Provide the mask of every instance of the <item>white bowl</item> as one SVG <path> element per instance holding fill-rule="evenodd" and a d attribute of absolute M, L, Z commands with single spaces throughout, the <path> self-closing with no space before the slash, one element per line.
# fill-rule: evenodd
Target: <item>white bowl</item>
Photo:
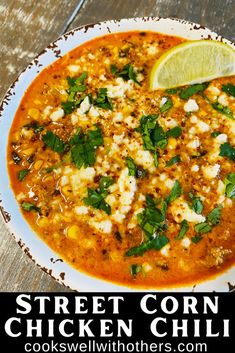
<path fill-rule="evenodd" d="M 0 109 L 0 129 L 1 133 L 0 148 L 0 168 L 1 172 L 0 183 L 0 204 L 4 220 L 16 240 L 26 254 L 40 267 L 59 282 L 73 289 L 80 291 L 92 291 L 96 292 L 119 291 L 130 291 L 145 290 L 128 287 L 99 279 L 73 269 L 68 263 L 53 261 L 59 257 L 32 231 L 32 230 L 22 215 L 13 193 L 9 184 L 9 178 L 7 168 L 7 160 L 6 156 L 9 130 L 18 107 L 25 91 L 38 74 L 46 67 L 76 47 L 92 39 L 105 34 L 137 30 L 148 31 L 154 31 L 169 35 L 178 36 L 191 40 L 206 39 L 210 39 L 222 41 L 235 48 L 234 44 L 206 28 L 196 24 L 181 20 L 175 19 L 153 18 L 142 18 L 124 19 L 116 21 L 110 21 L 79 27 L 65 34 L 52 43 L 38 56 L 32 61 L 11 86 L 2 102 Z M 160 291 L 230 291 L 235 285 L 235 266 L 214 278 L 197 284 L 173 288 L 161 288 Z M 152 290 L 156 290 L 156 288 L 148 289 L 148 291 Z"/>

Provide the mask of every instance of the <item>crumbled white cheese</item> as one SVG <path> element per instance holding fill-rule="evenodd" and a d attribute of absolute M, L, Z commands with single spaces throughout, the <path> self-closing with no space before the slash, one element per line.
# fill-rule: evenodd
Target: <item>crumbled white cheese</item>
<path fill-rule="evenodd" d="M 177 126 L 178 126 L 178 124 L 176 120 L 171 118 L 168 118 L 164 119 L 165 126 L 168 128 L 173 128 Z"/>
<path fill-rule="evenodd" d="M 81 67 L 80 69 L 80 66 L 76 65 L 71 65 L 67 66 L 68 71 L 73 74 L 74 74 L 80 71 Z"/>
<path fill-rule="evenodd" d="M 221 91 L 215 86 L 211 85 L 210 85 L 207 90 L 211 93 L 215 95 L 219 95 Z"/>
<path fill-rule="evenodd" d="M 72 125 L 76 125 L 77 124 L 79 119 L 78 120 L 78 115 L 74 113 L 71 115 L 71 121 Z"/>
<path fill-rule="evenodd" d="M 131 209 L 131 205 L 133 201 L 137 186 L 135 178 L 133 176 L 129 176 L 129 172 L 128 168 L 124 168 L 126 169 L 123 169 L 117 182 L 119 190 L 119 196 L 120 194 L 118 201 L 119 207 L 116 211 L 111 217 L 118 222 L 122 222 L 123 219 L 127 213 Z"/>
<path fill-rule="evenodd" d="M 117 123 L 115 122 L 121 122 L 123 119 L 123 114 L 120 112 L 116 112 L 113 117 L 113 122 Z"/>
<path fill-rule="evenodd" d="M 166 173 L 162 173 L 161 175 L 160 173 L 159 179 L 162 181 L 164 181 L 167 177 Z"/>
<path fill-rule="evenodd" d="M 184 110 L 187 112 L 191 112 L 198 111 L 199 109 L 199 107 L 197 103 L 194 99 L 189 99 L 184 105 Z"/>
<path fill-rule="evenodd" d="M 124 120 L 128 127 L 133 129 L 137 127 L 139 123 L 137 119 L 131 116 L 129 116 L 124 119 Z"/>
<path fill-rule="evenodd" d="M 155 45 L 149 45 L 147 48 L 147 54 L 150 55 L 155 55 L 157 54 L 159 50 L 157 46 Z"/>
<path fill-rule="evenodd" d="M 160 102 L 160 109 L 167 101 L 167 97 L 162 97 L 161 101 Z"/>
<path fill-rule="evenodd" d="M 181 243 L 184 248 L 189 248 L 189 247 L 191 244 L 191 240 L 187 237 L 186 237 L 182 239 Z"/>
<path fill-rule="evenodd" d="M 92 221 L 89 223 L 99 231 L 103 232 L 104 233 L 110 233 L 112 230 L 112 222 L 109 220 L 106 220 L 98 222 Z"/>
<path fill-rule="evenodd" d="M 91 61 L 92 60 L 96 57 L 91 53 L 88 53 L 88 57 Z"/>
<path fill-rule="evenodd" d="M 172 189 L 173 185 L 174 187 L 175 180 L 172 180 L 168 178 L 164 181 L 165 186 L 169 189 Z"/>
<path fill-rule="evenodd" d="M 194 172 L 198 172 L 199 170 L 199 166 L 198 165 L 194 165 L 191 167 L 191 171 Z"/>
<path fill-rule="evenodd" d="M 119 145 L 120 144 L 123 142 L 124 137 L 124 133 L 123 133 L 119 135 L 114 135 L 113 138 L 114 142 Z"/>
<path fill-rule="evenodd" d="M 200 141 L 198 137 L 196 137 L 188 143 L 187 146 L 188 147 L 192 149 L 195 149 L 199 147 L 200 145 Z"/>
<path fill-rule="evenodd" d="M 60 180 L 60 185 L 63 186 L 68 184 L 69 182 L 69 177 L 67 175 L 63 175 Z"/>
<path fill-rule="evenodd" d="M 207 166 L 203 166 L 202 169 L 204 177 L 208 179 L 212 179 L 216 177 L 220 169 L 220 165 L 219 164 L 215 164 L 213 165 Z"/>
<path fill-rule="evenodd" d="M 226 142 L 227 142 L 228 136 L 225 134 L 220 134 L 215 138 L 216 142 L 219 142 L 217 143 L 222 144 Z"/>
<path fill-rule="evenodd" d="M 89 210 L 88 207 L 84 206 L 76 206 L 74 209 L 75 213 L 78 215 L 83 215 L 87 214 Z"/>
<path fill-rule="evenodd" d="M 89 116 L 94 117 L 94 118 L 99 116 L 100 115 L 98 109 L 97 109 L 93 106 L 91 106 L 89 112 Z"/>
<path fill-rule="evenodd" d="M 218 182 L 217 191 L 219 195 L 223 195 L 225 192 L 225 185 L 220 179 Z"/>
<path fill-rule="evenodd" d="M 115 85 L 108 85 L 106 86 L 107 90 L 107 93 L 108 97 L 113 98 L 119 98 L 124 97 L 126 92 L 131 91 L 133 87 L 133 82 L 132 80 L 128 80 L 126 83 L 122 78 L 118 77 L 115 81 Z"/>
<path fill-rule="evenodd" d="M 226 106 L 228 106 L 229 102 L 228 101 L 227 95 L 224 93 L 222 94 L 218 97 L 218 102 L 223 105 Z"/>
<path fill-rule="evenodd" d="M 81 106 L 77 109 L 77 113 L 80 115 L 82 115 L 88 112 L 91 107 L 91 104 L 88 96 L 85 97 L 85 98 L 80 105 Z"/>
<path fill-rule="evenodd" d="M 102 74 L 99 76 L 99 80 L 104 81 L 108 80 L 107 79 L 104 74 Z"/>
<path fill-rule="evenodd" d="M 196 124 L 198 121 L 198 119 L 196 115 L 192 115 L 190 118 L 190 122 L 194 124 Z"/>
<path fill-rule="evenodd" d="M 197 125 L 199 132 L 204 133 L 202 132 L 206 132 L 210 130 L 210 126 L 206 123 L 200 120 L 197 122 Z"/>
<path fill-rule="evenodd" d="M 172 203 L 170 207 L 171 212 L 174 219 L 177 223 L 181 223 L 184 219 L 189 222 L 195 223 L 199 223 L 204 222 L 206 218 L 203 216 L 199 214 L 198 214 L 191 209 L 185 200 L 181 197 L 172 202 Z"/>
<path fill-rule="evenodd" d="M 170 244 L 166 244 L 160 251 L 161 255 L 162 255 L 166 257 L 168 257 L 169 256 Z"/>
<path fill-rule="evenodd" d="M 152 154 L 148 151 L 140 149 L 136 151 L 135 159 L 136 163 L 140 165 L 146 169 L 149 169 L 147 170 L 152 171 L 154 167 L 154 162 Z"/>
<path fill-rule="evenodd" d="M 51 110 L 54 108 L 51 106 L 46 106 L 43 111 L 43 118 L 45 118 L 49 116 L 51 112 Z"/>
<path fill-rule="evenodd" d="M 57 122 L 59 119 L 63 118 L 65 114 L 63 109 L 62 108 L 58 108 L 53 112 L 51 113 L 50 118 L 53 122 Z"/>

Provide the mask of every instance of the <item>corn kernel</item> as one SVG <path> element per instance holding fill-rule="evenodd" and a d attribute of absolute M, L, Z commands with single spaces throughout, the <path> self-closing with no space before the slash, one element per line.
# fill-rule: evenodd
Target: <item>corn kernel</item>
<path fill-rule="evenodd" d="M 84 247 L 86 249 L 91 249 L 95 247 L 95 240 L 93 239 L 84 239 L 81 244 L 83 248 Z"/>
<path fill-rule="evenodd" d="M 70 197 L 72 196 L 72 189 L 70 185 L 66 185 L 62 187 L 62 193 L 65 195 L 63 196 Z"/>
<path fill-rule="evenodd" d="M 32 155 L 35 151 L 35 148 L 33 147 L 26 149 L 22 151 L 23 154 L 27 156 L 28 156 Z"/>
<path fill-rule="evenodd" d="M 32 102 L 37 105 L 41 105 L 41 101 L 37 99 Z"/>
<path fill-rule="evenodd" d="M 33 168 L 36 170 L 38 170 L 42 167 L 43 163 L 43 161 L 41 160 L 37 160 L 34 164 Z"/>
<path fill-rule="evenodd" d="M 171 137 L 168 139 L 168 145 L 169 149 L 175 149 L 177 144 L 177 140 L 175 138 Z"/>
<path fill-rule="evenodd" d="M 30 108 L 28 111 L 28 115 L 33 118 L 36 119 L 38 119 L 39 115 L 39 110 L 35 108 Z"/>
<path fill-rule="evenodd" d="M 41 228 L 47 227 L 49 222 L 48 223 L 48 219 L 45 217 L 40 217 L 37 221 L 38 226 Z"/>
<path fill-rule="evenodd" d="M 67 231 L 67 237 L 71 239 L 77 239 L 79 235 L 80 231 L 79 232 L 79 227 L 77 225 L 73 225 L 69 227 Z"/>
<path fill-rule="evenodd" d="M 152 266 L 148 263 L 147 262 L 143 263 L 142 267 L 145 273 L 146 271 L 146 273 L 152 270 Z"/>

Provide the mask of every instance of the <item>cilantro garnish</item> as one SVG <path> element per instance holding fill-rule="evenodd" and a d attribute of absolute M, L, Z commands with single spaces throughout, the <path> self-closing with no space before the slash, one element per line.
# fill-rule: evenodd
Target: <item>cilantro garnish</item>
<path fill-rule="evenodd" d="M 70 140 L 70 144 L 72 145 L 71 151 L 71 155 L 72 161 L 79 170 L 82 166 L 86 167 L 91 166 L 95 163 L 96 159 L 96 151 L 97 147 L 103 145 L 103 138 L 101 129 L 96 125 L 94 130 L 90 130 L 85 134 L 79 129 L 76 134 L 72 136 Z"/>
<path fill-rule="evenodd" d="M 225 192 L 226 196 L 232 199 L 235 199 L 235 173 L 231 173 L 227 175 L 225 181 L 224 180 L 226 187 Z"/>
<path fill-rule="evenodd" d="M 222 91 L 223 91 L 232 96 L 235 97 L 235 85 L 234 85 L 230 83 L 227 84 L 225 85 L 226 84 L 222 85 Z"/>
<path fill-rule="evenodd" d="M 163 113 L 167 112 L 169 110 L 173 107 L 173 103 L 171 98 L 169 97 L 162 97 L 166 99 L 165 103 L 161 106 L 160 107 L 160 112 Z"/>
<path fill-rule="evenodd" d="M 168 167 L 169 167 L 180 162 L 181 160 L 181 159 L 179 155 L 177 155 L 173 157 L 166 163 L 167 168 Z"/>
<path fill-rule="evenodd" d="M 18 173 L 18 179 L 19 181 L 23 181 L 27 175 L 30 171 L 29 169 L 22 169 L 24 170 L 20 170 Z"/>
<path fill-rule="evenodd" d="M 140 85 L 140 83 L 137 79 L 137 74 L 134 69 L 133 65 L 129 64 L 126 64 L 120 71 L 116 65 L 111 65 L 110 69 L 112 74 L 116 75 L 114 76 L 122 77 L 124 81 L 132 80 L 139 85 Z"/>
<path fill-rule="evenodd" d="M 103 210 L 106 214 L 110 215 L 111 213 L 111 208 L 109 204 L 105 202 L 105 198 L 109 195 L 108 189 L 114 182 L 113 178 L 107 177 L 102 177 L 99 185 L 98 189 L 96 189 L 88 188 L 88 195 L 83 200 L 85 204 L 93 207 L 94 208 Z"/>
<path fill-rule="evenodd" d="M 21 205 L 24 211 L 28 212 L 33 211 L 40 212 L 40 208 L 33 204 L 28 202 L 23 202 Z"/>
<path fill-rule="evenodd" d="M 183 220 L 180 225 L 181 227 L 180 231 L 178 235 L 178 236 L 175 237 L 175 239 L 179 240 L 183 238 L 184 238 L 184 237 L 188 231 L 189 230 L 189 226 L 187 221 L 185 220 Z"/>
<path fill-rule="evenodd" d="M 111 110 L 113 109 L 113 106 L 111 101 L 107 95 L 107 88 L 101 88 L 98 90 L 97 97 L 94 101 L 94 105 L 95 105 L 101 108 L 108 110 L 108 109 Z"/>
<path fill-rule="evenodd" d="M 175 126 L 175 127 L 171 129 L 166 132 L 167 137 L 172 137 L 176 138 L 180 136 L 182 134 L 182 130 L 179 126 Z"/>
<path fill-rule="evenodd" d="M 227 143 L 223 143 L 220 147 L 220 151 L 219 155 L 225 157 L 229 158 L 230 160 L 235 161 L 235 148 L 228 143 L 226 142 Z"/>
<path fill-rule="evenodd" d="M 127 251 L 125 255 L 129 257 L 130 256 L 142 256 L 146 251 L 153 250 L 161 250 L 169 241 L 169 239 L 164 235 L 156 235 L 156 237 L 146 241 L 147 242 L 144 242 L 138 246 L 132 248 Z"/>
<path fill-rule="evenodd" d="M 58 136 L 51 131 L 48 130 L 45 135 L 43 135 L 42 139 L 44 143 L 54 151 L 61 154 L 62 153 L 64 152 L 66 144 L 65 146 L 65 144 Z"/>
<path fill-rule="evenodd" d="M 188 194 L 192 202 L 191 209 L 192 207 L 193 211 L 197 213 L 197 214 L 201 214 L 203 209 L 203 205 L 201 200 L 200 197 L 198 197 L 194 196 L 191 192 Z"/>
<path fill-rule="evenodd" d="M 170 193 L 166 199 L 166 203 L 168 204 L 172 202 L 182 195 L 182 188 L 178 180 L 176 180 L 173 187 L 170 192 Z"/>
<path fill-rule="evenodd" d="M 136 165 L 134 161 L 131 157 L 126 157 L 126 163 L 129 171 L 129 175 L 132 176 L 136 176 L 134 177 L 139 178 L 141 179 L 145 177 L 146 177 L 147 173 L 146 170 Z"/>
<path fill-rule="evenodd" d="M 186 100 L 188 99 L 195 94 L 202 92 L 208 87 L 209 83 L 205 83 L 203 84 L 195 84 L 190 86 L 186 88 L 181 90 L 179 95 L 181 99 Z"/>

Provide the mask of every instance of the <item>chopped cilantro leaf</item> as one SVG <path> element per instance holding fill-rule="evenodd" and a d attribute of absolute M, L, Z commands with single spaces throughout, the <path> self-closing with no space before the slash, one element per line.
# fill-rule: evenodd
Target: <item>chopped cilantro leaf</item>
<path fill-rule="evenodd" d="M 192 242 L 196 244 L 203 239 L 202 238 L 200 235 L 197 235 L 191 238 Z"/>
<path fill-rule="evenodd" d="M 120 70 L 118 69 L 116 65 L 111 65 L 110 69 L 112 74 L 116 75 L 114 76 L 122 77 L 124 81 L 132 80 L 139 85 L 140 85 L 140 83 L 137 79 L 137 74 L 134 69 L 133 65 L 129 64 L 127 64 Z"/>
<path fill-rule="evenodd" d="M 215 225 L 219 223 L 220 221 L 222 206 L 223 205 L 219 205 L 213 209 L 207 216 L 207 220 L 211 225 Z"/>
<path fill-rule="evenodd" d="M 212 228 L 208 222 L 204 222 L 196 224 L 194 228 L 196 232 L 200 234 L 200 235 L 203 234 L 210 232 L 212 229 Z"/>
<path fill-rule="evenodd" d="M 141 179 L 145 177 L 146 177 L 147 173 L 144 169 L 136 165 L 134 161 L 131 157 L 126 157 L 126 163 L 129 171 L 129 175 L 131 176 L 135 176 L 137 178 Z"/>
<path fill-rule="evenodd" d="M 226 157 L 233 161 L 235 161 L 235 148 L 230 145 L 230 144 L 226 142 L 227 143 L 222 144 L 220 147 L 220 151 L 219 155 L 222 156 Z"/>
<path fill-rule="evenodd" d="M 107 95 L 107 88 L 101 88 L 98 90 L 97 97 L 94 101 L 94 105 L 95 105 L 101 108 L 108 110 L 112 110 L 113 108 L 112 102 L 111 101 Z"/>
<path fill-rule="evenodd" d="M 142 267 L 141 265 L 133 264 L 130 266 L 130 270 L 131 276 L 135 278 L 140 271 L 141 273 Z"/>
<path fill-rule="evenodd" d="M 175 127 L 171 129 L 166 132 L 167 137 L 172 137 L 176 138 L 180 136 L 182 134 L 182 130 L 179 126 L 175 126 Z"/>
<path fill-rule="evenodd" d="M 172 202 L 177 199 L 177 198 L 181 196 L 182 192 L 182 189 L 180 184 L 178 180 L 176 180 L 173 187 L 170 192 L 170 193 L 166 199 L 166 203 L 168 204 Z"/>
<path fill-rule="evenodd" d="M 174 238 L 178 240 L 179 240 L 183 238 L 188 231 L 189 230 L 189 226 L 187 221 L 185 220 L 183 220 L 180 225 L 181 227 L 180 231 L 177 237 Z"/>
<path fill-rule="evenodd" d="M 24 170 L 20 170 L 18 173 L 18 179 L 19 181 L 23 181 L 27 175 L 30 171 L 29 169 L 22 169 Z"/>
<path fill-rule="evenodd" d="M 164 104 L 160 106 L 160 112 L 163 113 L 167 112 L 169 110 L 173 107 L 173 103 L 171 98 L 169 97 L 162 97 L 166 99 L 166 100 Z"/>
<path fill-rule="evenodd" d="M 33 211 L 40 212 L 40 208 L 33 204 L 28 202 L 23 202 L 21 205 L 24 211 L 28 212 Z"/>
<path fill-rule="evenodd" d="M 235 85 L 234 85 L 230 83 L 222 85 L 222 91 L 223 91 L 232 96 L 235 97 Z"/>
<path fill-rule="evenodd" d="M 125 255 L 129 257 L 130 256 L 142 256 L 146 251 L 153 250 L 161 250 L 169 241 L 169 239 L 164 235 L 157 235 L 156 237 L 151 239 L 144 242 L 138 246 L 132 248 L 127 251 Z"/>
<path fill-rule="evenodd" d="M 61 154 L 62 153 L 64 152 L 65 148 L 65 143 L 55 134 L 51 131 L 48 130 L 45 135 L 43 135 L 42 139 L 44 143 L 54 151 Z"/>
<path fill-rule="evenodd" d="M 227 175 L 225 181 L 224 180 L 226 187 L 225 192 L 226 196 L 232 199 L 235 199 L 235 173 L 231 173 Z"/>
<path fill-rule="evenodd" d="M 154 130 L 156 126 L 156 120 L 158 117 L 157 115 L 153 114 L 152 115 L 142 116 L 140 120 L 140 125 L 136 130 L 141 133 L 145 150 L 155 151 L 154 142 L 152 139 L 152 135 Z"/>
<path fill-rule="evenodd" d="M 188 87 L 184 89 L 182 89 L 179 95 L 181 99 L 187 100 L 188 99 L 195 94 L 202 92 L 208 87 L 208 83 L 203 83 L 205 84 L 195 84 Z"/>
<path fill-rule="evenodd" d="M 201 200 L 200 197 L 197 197 L 195 196 L 191 193 L 189 193 L 189 196 L 192 202 L 192 206 L 191 207 L 195 213 L 196 212 L 197 214 L 201 214 L 203 209 L 203 205 Z"/>
<path fill-rule="evenodd" d="M 217 111 L 231 119 L 235 120 L 235 117 L 234 117 L 232 112 L 228 106 L 225 106 L 221 104 L 218 102 L 215 102 L 211 103 L 212 108 L 213 108 Z"/>
<path fill-rule="evenodd" d="M 178 155 L 177 155 L 173 157 L 166 163 L 167 168 L 168 167 L 169 167 L 175 164 L 180 162 L 181 160 L 180 156 Z"/>
<path fill-rule="evenodd" d="M 71 155 L 72 161 L 79 170 L 83 165 L 86 169 L 86 167 L 91 166 L 95 163 L 96 159 L 96 151 L 97 147 L 102 145 L 103 143 L 103 138 L 101 129 L 100 129 L 97 125 L 95 130 L 89 130 L 86 134 L 79 132 L 74 135 L 70 140 L 72 142 Z"/>
<path fill-rule="evenodd" d="M 168 142 L 166 134 L 161 126 L 160 126 L 157 122 L 153 131 L 153 136 L 152 138 L 154 142 L 155 146 L 160 147 L 158 148 L 164 149 L 167 145 Z"/>
<path fill-rule="evenodd" d="M 88 195 L 83 200 L 85 204 L 93 207 L 94 208 L 103 210 L 106 214 L 110 215 L 111 213 L 111 208 L 109 204 L 105 202 L 105 198 L 109 195 L 108 189 L 113 183 L 114 182 L 112 178 L 108 177 L 102 177 L 99 185 L 98 189 L 96 189 L 88 188 Z"/>
<path fill-rule="evenodd" d="M 215 131 L 211 133 L 211 137 L 215 138 L 222 133 L 219 131 Z"/>
<path fill-rule="evenodd" d="M 165 90 L 166 93 L 169 94 L 174 94 L 178 93 L 181 89 L 182 88 L 173 88 Z"/>
<path fill-rule="evenodd" d="M 44 130 L 44 126 L 40 125 L 36 122 L 32 122 L 26 125 L 23 126 L 28 129 L 32 129 L 36 134 L 38 134 Z"/>

